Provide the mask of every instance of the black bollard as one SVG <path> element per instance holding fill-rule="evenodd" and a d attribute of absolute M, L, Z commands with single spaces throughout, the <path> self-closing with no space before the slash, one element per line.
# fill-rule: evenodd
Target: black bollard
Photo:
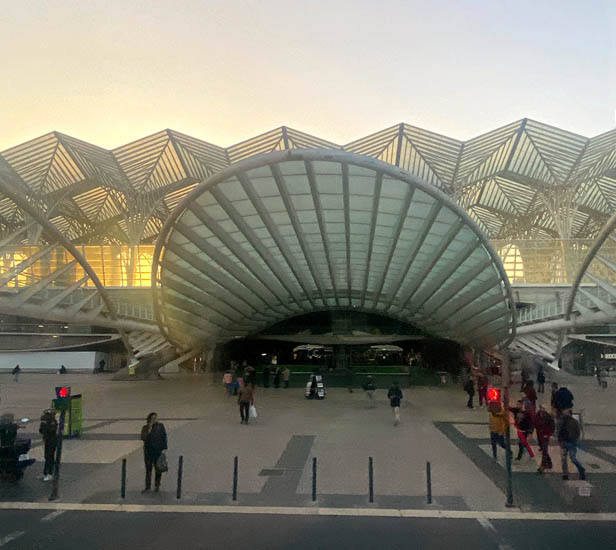
<path fill-rule="evenodd" d="M 235 501 L 237 500 L 237 495 L 238 473 L 238 458 L 236 455 L 234 458 L 233 485 L 232 494 L 232 500 Z"/>
<path fill-rule="evenodd" d="M 431 465 L 429 461 L 426 464 L 427 487 L 427 503 L 430 504 L 432 503 L 432 496 L 431 475 Z"/>
<path fill-rule="evenodd" d="M 369 456 L 369 502 L 374 502 L 374 490 L 373 469 L 373 458 Z"/>
<path fill-rule="evenodd" d="M 177 487 L 176 498 L 179 499 L 181 498 L 182 487 L 183 465 L 183 457 L 181 454 L 179 457 L 178 466 Z"/>
<path fill-rule="evenodd" d="M 126 485 L 127 463 L 127 459 L 123 457 L 122 461 L 121 474 L 121 498 L 125 500 L 126 490 Z"/>
<path fill-rule="evenodd" d="M 317 458 L 313 456 L 312 471 L 312 502 L 316 501 L 317 481 Z"/>

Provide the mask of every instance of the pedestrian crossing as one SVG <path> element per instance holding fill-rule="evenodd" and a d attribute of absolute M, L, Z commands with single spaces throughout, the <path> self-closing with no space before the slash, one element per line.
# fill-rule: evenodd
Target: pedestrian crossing
<path fill-rule="evenodd" d="M 588 473 L 616 474 L 616 426 L 586 426 L 584 432 L 584 439 L 578 448 L 577 457 Z M 476 443 L 479 448 L 492 459 L 492 449 L 489 439 L 490 435 L 488 423 L 456 423 L 452 426 L 465 438 Z M 536 456 L 531 459 L 525 450 L 521 461 L 515 460 L 518 450 L 518 443 L 517 430 L 512 427 L 510 434 L 513 454 L 512 467 L 513 472 L 536 472 L 541 462 L 541 454 L 534 435 L 528 440 Z M 550 441 L 549 453 L 554 467 L 548 472 L 562 474 L 561 453 L 557 440 L 553 437 Z M 497 446 L 497 463 L 504 468 L 506 467 L 504 450 Z M 569 473 L 574 475 L 577 471 L 573 464 L 569 461 Z M 595 445 L 593 441 L 604 443 L 609 443 L 613 440 L 613 445 Z M 610 461 L 609 457 L 614 457 L 614 461 Z M 594 449 L 600 453 L 593 453 Z"/>
<path fill-rule="evenodd" d="M 578 449 L 577 458 L 586 469 L 588 473 L 616 473 L 616 465 L 595 456 L 581 449 Z M 541 453 L 535 445 L 531 445 L 535 453 L 535 457 L 531 459 L 526 451 L 520 461 L 516 460 L 517 452 L 517 444 L 512 446 L 513 455 L 512 468 L 513 472 L 536 472 L 541 462 Z M 559 446 L 555 445 L 550 445 L 549 452 L 554 467 L 546 472 L 562 474 L 561 455 Z M 497 463 L 504 468 L 506 467 L 506 459 L 504 450 L 497 447 Z M 492 458 L 492 449 L 490 444 L 482 444 L 478 447 L 487 455 Z M 572 476 L 577 473 L 577 468 L 569 461 L 569 472 Z M 616 449 L 612 450 L 616 453 Z"/>

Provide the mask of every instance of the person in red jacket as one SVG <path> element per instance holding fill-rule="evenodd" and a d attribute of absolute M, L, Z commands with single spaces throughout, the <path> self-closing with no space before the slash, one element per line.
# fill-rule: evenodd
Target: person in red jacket
<path fill-rule="evenodd" d="M 535 417 L 535 426 L 538 443 L 542 456 L 541 464 L 538 469 L 538 473 L 543 473 L 545 469 L 552 469 L 552 461 L 549 452 L 549 441 L 555 430 L 555 423 L 553 417 L 548 413 L 543 405 L 541 405 L 538 412 Z"/>
<path fill-rule="evenodd" d="M 534 458 L 534 453 L 528 441 L 528 439 L 534 430 L 533 421 L 533 417 L 530 411 L 523 406 L 522 401 L 518 401 L 518 406 L 510 409 L 514 416 L 515 426 L 517 430 L 519 451 L 516 460 L 521 460 L 525 448 L 528 452 L 530 458 Z"/>

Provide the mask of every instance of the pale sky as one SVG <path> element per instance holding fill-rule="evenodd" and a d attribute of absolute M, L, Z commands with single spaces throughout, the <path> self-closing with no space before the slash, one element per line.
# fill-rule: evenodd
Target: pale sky
<path fill-rule="evenodd" d="M 338 143 L 346 143 L 401 121 L 464 140 L 526 116 L 590 137 L 616 127 L 616 0 L 330 0 L 320 1 L 96 0 L 3 1 L 0 19 L 0 47 L 3 53 L 0 69 L 0 151 L 54 129 L 110 149 L 168 127 L 225 147 L 284 124 Z"/>

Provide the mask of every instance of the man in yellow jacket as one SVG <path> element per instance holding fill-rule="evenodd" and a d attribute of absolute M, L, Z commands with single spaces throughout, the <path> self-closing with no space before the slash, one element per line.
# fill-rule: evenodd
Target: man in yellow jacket
<path fill-rule="evenodd" d="M 493 457 L 496 461 L 497 457 L 497 445 L 506 450 L 505 439 L 506 432 L 509 421 L 509 416 L 507 412 L 503 410 L 502 406 L 499 404 L 490 404 L 490 415 L 489 419 L 490 435 Z"/>

